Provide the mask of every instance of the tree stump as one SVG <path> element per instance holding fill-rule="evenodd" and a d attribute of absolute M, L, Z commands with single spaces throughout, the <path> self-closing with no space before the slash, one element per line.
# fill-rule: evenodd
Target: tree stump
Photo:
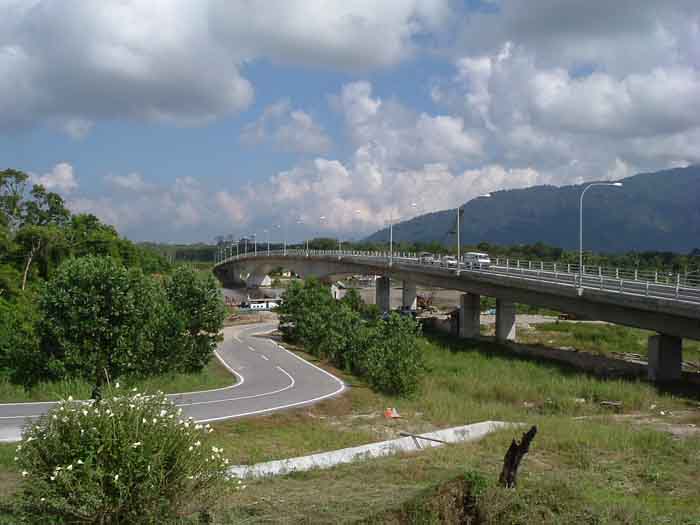
<path fill-rule="evenodd" d="M 505 455 L 503 467 L 499 479 L 499 485 L 508 488 L 515 488 L 517 481 L 517 472 L 522 458 L 528 453 L 530 444 L 537 432 L 537 426 L 532 426 L 530 430 L 523 434 L 520 444 L 514 439 Z"/>

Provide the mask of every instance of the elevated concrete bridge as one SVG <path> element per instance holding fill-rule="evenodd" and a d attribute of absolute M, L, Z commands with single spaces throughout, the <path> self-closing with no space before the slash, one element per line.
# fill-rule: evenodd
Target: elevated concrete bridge
<path fill-rule="evenodd" d="M 224 285 L 238 285 L 249 279 L 257 280 L 280 266 L 304 277 L 315 277 L 329 281 L 355 274 L 378 275 L 376 283 L 376 303 L 382 311 L 389 311 L 390 278 L 403 281 L 402 306 L 416 308 L 416 285 L 463 291 L 460 302 L 460 336 L 467 338 L 478 336 L 480 327 L 480 296 L 496 297 L 496 339 L 503 341 L 515 339 L 515 303 L 521 303 L 548 308 L 586 318 L 655 331 L 658 335 L 649 337 L 649 375 L 652 380 L 665 381 L 681 378 L 682 338 L 700 340 L 700 288 L 681 281 L 679 277 L 673 280 L 641 276 L 638 272 L 604 271 L 599 268 L 582 268 L 581 273 L 576 266 L 501 260 L 488 267 L 476 267 L 463 264 L 432 264 L 410 254 L 395 254 L 368 252 L 285 250 L 244 254 L 221 261 L 215 266 L 214 273 Z"/>

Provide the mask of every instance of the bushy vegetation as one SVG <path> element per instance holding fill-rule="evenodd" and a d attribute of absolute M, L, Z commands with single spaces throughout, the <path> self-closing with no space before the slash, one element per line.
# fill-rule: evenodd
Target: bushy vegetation
<path fill-rule="evenodd" d="M 0 370 L 14 381 L 29 387 L 40 381 L 74 379 L 89 380 L 95 387 L 94 396 L 98 396 L 100 388 L 107 380 L 123 376 L 146 377 L 171 372 L 197 372 L 205 366 L 213 352 L 224 316 L 224 306 L 212 277 L 199 275 L 193 270 L 185 267 L 177 269 L 173 276 L 164 281 L 147 275 L 137 268 L 128 269 L 110 257 L 85 256 L 66 260 L 42 288 L 36 306 L 24 300 L 16 302 L 23 308 L 3 307 L 0 303 L 0 324 L 9 326 L 0 335 Z"/>
<path fill-rule="evenodd" d="M 26 431 L 22 442 L 17 448 L 16 463 L 21 472 L 22 481 L 18 497 L 18 510 L 25 520 L 31 523 L 172 523 L 188 510 L 194 510 L 204 499 L 213 498 L 225 477 L 228 460 L 223 457 L 223 449 L 208 444 L 211 429 L 182 418 L 181 413 L 163 394 L 145 396 L 136 392 L 125 392 L 117 388 L 109 388 L 100 402 L 94 403 L 68 401 L 62 402 Z"/>
<path fill-rule="evenodd" d="M 333 299 L 328 288 L 316 280 L 310 279 L 303 283 L 292 282 L 283 296 L 284 300 L 279 309 L 281 330 L 288 341 L 302 344 L 311 354 L 328 360 L 340 368 L 365 377 L 374 389 L 392 395 L 409 395 L 417 390 L 423 369 L 423 362 L 417 342 L 421 327 L 412 319 L 394 313 L 382 320 L 376 308 L 365 305 L 353 289 L 340 302 Z"/>

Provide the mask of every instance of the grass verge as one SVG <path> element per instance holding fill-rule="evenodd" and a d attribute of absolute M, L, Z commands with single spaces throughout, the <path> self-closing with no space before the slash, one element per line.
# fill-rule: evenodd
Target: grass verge
<path fill-rule="evenodd" d="M 145 379 L 132 380 L 126 379 L 120 381 L 129 388 L 136 387 L 142 391 L 161 391 L 168 393 L 186 392 L 224 387 L 235 383 L 236 379 L 216 358 L 212 358 L 208 364 L 201 372 L 188 374 L 182 373 L 173 373 Z M 5 378 L 0 378 L 0 402 L 5 403 L 19 402 L 50 401 L 65 399 L 70 396 L 76 399 L 87 399 L 91 397 L 92 387 L 88 382 L 81 380 L 65 380 L 47 383 L 41 383 L 26 391 L 22 386 L 13 384 Z"/>
<path fill-rule="evenodd" d="M 691 431 L 681 437 L 666 430 L 677 427 L 692 431 L 700 413 L 697 402 L 659 391 L 649 383 L 617 379 L 598 379 L 555 364 L 534 362 L 509 355 L 498 346 L 427 335 L 420 340 L 429 367 L 420 394 L 410 399 L 389 398 L 372 392 L 359 379 L 337 372 L 352 386 L 345 395 L 313 406 L 266 416 L 217 424 L 213 435 L 233 463 L 250 463 L 313 453 L 397 437 L 400 431 L 418 432 L 489 419 L 516 421 L 538 425 L 539 432 L 521 467 L 518 490 L 503 490 L 495 486 L 507 445 L 520 432 L 502 431 L 480 441 L 276 478 L 236 483 L 212 511 L 215 523 L 378 523 L 398 509 L 415 508 L 409 502 L 470 471 L 479 471 L 489 483 L 479 502 L 486 524 L 653 523 L 691 524 L 700 522 L 697 504 L 700 492 L 696 479 L 700 464 L 700 434 Z M 16 486 L 16 475 L 11 470 L 11 459 L 0 446 L 1 484 L 9 492 Z M 604 400 L 622 401 L 622 413 L 612 413 L 599 403 Z M 396 407 L 403 418 L 389 421 L 380 415 L 387 406 Z M 406 520 L 396 523 L 426 523 Z"/>
<path fill-rule="evenodd" d="M 518 335 L 518 341 L 525 343 L 537 343 L 552 346 L 566 346 L 573 347 L 579 350 L 605 355 L 610 355 L 614 352 L 637 354 L 646 357 L 648 349 L 648 337 L 655 334 L 655 332 L 616 325 L 569 322 L 568 321 L 535 325 L 532 330 L 521 330 Z M 683 361 L 693 362 L 700 365 L 700 342 L 686 339 L 683 343 Z"/>

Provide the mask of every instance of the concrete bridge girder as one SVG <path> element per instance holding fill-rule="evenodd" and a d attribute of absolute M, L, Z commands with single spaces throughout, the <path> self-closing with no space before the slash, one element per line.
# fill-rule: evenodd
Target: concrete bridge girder
<path fill-rule="evenodd" d="M 257 256 L 220 265 L 215 268 L 216 276 L 226 284 L 235 275 L 269 272 L 273 269 L 281 266 L 305 277 L 313 276 L 326 280 L 334 280 L 343 276 L 356 274 L 375 275 L 393 279 L 403 280 L 409 287 L 419 285 L 461 291 L 468 295 L 462 297 L 460 316 L 460 335 L 467 337 L 478 335 L 479 295 L 497 298 L 497 339 L 506 340 L 515 338 L 515 304 L 520 303 L 554 309 L 588 319 L 602 320 L 616 324 L 656 331 L 661 337 L 650 339 L 650 378 L 657 380 L 676 377 L 680 372 L 680 338 L 700 340 L 700 308 L 695 304 L 630 294 L 616 294 L 587 288 L 581 298 L 574 287 L 550 282 L 515 278 L 503 275 L 463 272 L 459 275 L 443 269 L 400 263 L 389 264 L 382 259 L 364 259 L 360 261 L 340 256 L 310 257 L 291 255 L 287 256 Z M 384 304 L 384 295 L 388 296 L 389 286 L 380 284 L 378 279 L 377 303 L 388 309 L 389 303 Z M 378 295 L 381 286 L 382 298 Z"/>

